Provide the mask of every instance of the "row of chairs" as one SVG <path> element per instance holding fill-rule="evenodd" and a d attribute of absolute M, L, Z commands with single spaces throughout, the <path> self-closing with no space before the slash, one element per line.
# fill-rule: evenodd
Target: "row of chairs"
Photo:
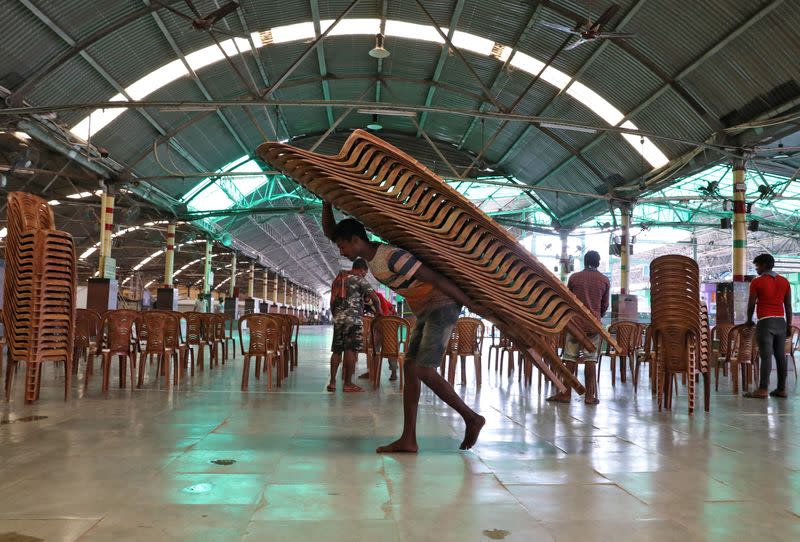
<path fill-rule="evenodd" d="M 250 366 L 253 361 L 255 377 L 258 381 L 263 371 L 267 376 L 267 389 L 272 390 L 273 372 L 273 367 L 277 370 L 276 386 L 280 387 L 283 380 L 298 364 L 298 347 L 297 343 L 300 321 L 297 316 L 260 313 L 253 313 L 244 316 L 238 320 L 239 340 L 241 352 L 244 357 L 241 389 L 246 392 L 249 386 Z M 249 338 L 247 350 L 244 346 L 244 327 L 249 330 Z"/>
<path fill-rule="evenodd" d="M 125 388 L 128 371 L 132 385 L 143 387 L 148 365 L 156 361 L 156 374 L 164 377 L 165 385 L 178 386 L 188 371 L 194 377 L 196 366 L 201 373 L 205 370 L 205 351 L 207 346 L 209 357 L 209 369 L 219 366 L 221 356 L 223 366 L 229 355 L 228 342 L 236 347 L 233 331 L 233 322 L 221 314 L 194 312 L 113 310 L 102 315 L 95 311 L 78 308 L 76 316 L 74 357 L 77 361 L 81 356 L 86 362 L 86 387 L 94 371 L 94 357 L 101 356 L 102 388 L 105 393 L 109 389 L 112 357 L 116 355 L 119 361 L 119 387 Z M 276 316 L 288 330 L 285 334 L 289 338 L 286 352 L 291 354 L 291 362 L 287 362 L 285 374 L 295 366 L 297 361 L 297 332 L 300 322 L 297 317 L 286 315 Z M 138 376 L 136 374 L 138 355 Z"/>

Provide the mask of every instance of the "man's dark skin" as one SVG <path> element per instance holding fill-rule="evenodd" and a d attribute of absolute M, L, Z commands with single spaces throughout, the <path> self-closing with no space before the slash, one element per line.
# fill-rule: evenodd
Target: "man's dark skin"
<path fill-rule="evenodd" d="M 476 442 L 486 420 L 470 409 L 447 381 L 432 367 L 421 367 L 409 358 L 404 367 L 403 409 L 404 415 L 404 426 L 401 438 L 387 445 L 377 448 L 377 453 L 416 453 L 418 449 L 416 434 L 417 413 L 421 390 L 421 383 L 425 383 L 435 394 L 460 414 L 466 423 L 465 436 L 460 446 L 462 450 L 470 449 Z M 415 279 L 433 284 L 439 290 L 460 304 L 478 313 L 479 307 L 454 284 L 423 264 L 414 274 Z M 336 242 L 341 254 L 351 260 L 361 257 L 367 261 L 374 259 L 379 244 L 355 236 L 348 240 L 340 240 Z M 322 225 L 325 235 L 331 240 L 336 224 L 332 207 L 328 202 L 323 204 Z"/>

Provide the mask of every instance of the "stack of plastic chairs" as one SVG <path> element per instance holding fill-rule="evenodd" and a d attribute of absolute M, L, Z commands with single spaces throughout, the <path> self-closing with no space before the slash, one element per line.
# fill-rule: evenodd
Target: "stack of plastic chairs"
<path fill-rule="evenodd" d="M 707 313 L 704 322 L 700 299 L 699 267 L 695 261 L 685 256 L 669 255 L 656 258 L 651 262 L 650 269 L 652 314 L 651 319 L 652 338 L 656 363 L 658 405 L 671 410 L 673 375 L 684 374 L 688 383 L 689 413 L 693 413 L 695 404 L 695 376 L 701 372 L 704 378 L 705 398 L 704 410 L 709 411 L 710 385 L 708 366 L 708 334 Z"/>
<path fill-rule="evenodd" d="M 410 156 L 367 132 L 356 129 L 336 156 L 321 155 L 276 142 L 263 143 L 258 150 L 259 156 L 275 168 L 290 176 L 303 186 L 359 220 L 368 228 L 385 240 L 411 252 L 428 266 L 448 278 L 484 308 L 482 315 L 493 322 L 523 350 L 546 352 L 537 365 L 561 391 L 570 386 L 583 394 L 583 386 L 546 344 L 543 336 L 556 335 L 567 329 L 591 352 L 594 348 L 586 335 L 576 324 L 576 318 L 585 317 L 609 341 L 614 341 L 602 326 L 556 276 L 540 263 L 511 235 L 457 191 Z"/>
<path fill-rule="evenodd" d="M 65 366 L 65 400 L 70 396 L 73 355 L 73 327 L 75 319 L 76 260 L 74 243 L 70 234 L 55 229 L 52 210 L 45 200 L 31 194 L 13 192 L 8 194 L 8 230 L 5 254 L 6 264 L 3 316 L 9 354 L 6 376 L 6 400 L 9 400 L 13 387 L 13 378 L 17 363 L 26 362 L 25 393 L 26 402 L 36 401 L 39 397 L 41 366 L 44 361 L 63 362 Z"/>

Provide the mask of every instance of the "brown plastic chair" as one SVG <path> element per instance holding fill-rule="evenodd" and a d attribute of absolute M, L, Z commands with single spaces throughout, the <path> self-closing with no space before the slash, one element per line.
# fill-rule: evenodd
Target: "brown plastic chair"
<path fill-rule="evenodd" d="M 740 324 L 735 326 L 730 330 L 729 335 L 728 353 L 731 367 L 732 385 L 732 391 L 735 395 L 739 393 L 739 378 L 741 375 L 741 384 L 743 391 L 747 392 L 753 379 L 754 367 L 758 365 L 758 347 L 756 339 L 756 326 L 750 326 L 746 324 Z"/>
<path fill-rule="evenodd" d="M 358 354 L 365 354 L 366 358 L 367 372 L 369 369 L 370 360 L 373 354 L 372 350 L 371 335 L 371 328 L 374 317 L 372 316 L 362 316 L 362 335 L 363 339 L 362 343 L 362 347 L 358 352 Z"/>
<path fill-rule="evenodd" d="M 280 336 L 282 323 L 280 319 L 272 315 L 253 313 L 242 317 L 239 321 L 239 333 L 240 347 L 244 357 L 241 390 L 246 392 L 248 388 L 251 358 L 255 358 L 255 377 L 259 380 L 263 360 L 263 368 L 267 375 L 267 390 L 272 390 L 272 368 L 276 365 L 277 373 L 276 387 L 281 387 L 281 382 L 283 378 L 283 365 L 279 357 Z M 245 352 L 243 337 L 243 327 L 246 323 L 249 334 L 248 348 Z"/>
<path fill-rule="evenodd" d="M 214 344 L 207 341 L 203 323 L 207 313 L 191 311 L 182 313 L 186 321 L 186 343 L 189 351 L 191 376 L 194 376 L 195 369 L 195 365 L 199 366 L 200 372 L 204 372 L 204 349 L 207 345 L 209 349 L 209 356 L 212 360 Z M 198 353 L 196 362 L 193 347 L 197 347 Z"/>
<path fill-rule="evenodd" d="M 633 379 L 635 394 L 638 390 L 639 374 L 641 365 L 648 363 L 650 364 L 649 376 L 651 388 L 651 393 L 655 394 L 656 390 L 655 384 L 656 382 L 654 371 L 654 355 L 652 341 L 652 326 L 643 324 L 640 324 L 640 328 L 642 329 L 644 338 L 641 346 L 637 351 L 635 359 L 635 367 Z"/>
<path fill-rule="evenodd" d="M 181 353 L 178 351 L 179 345 L 177 341 L 179 321 L 175 316 L 168 312 L 156 311 L 146 311 L 141 313 L 137 324 L 143 324 L 148 330 L 146 342 L 139 355 L 139 366 L 137 387 L 141 388 L 143 384 L 147 365 L 146 361 L 152 362 L 154 355 L 157 361 L 156 374 L 164 376 L 165 387 L 169 387 L 172 379 L 170 368 L 174 377 L 174 385 L 178 387 L 181 374 L 184 370 L 183 363 L 186 352 Z"/>
<path fill-rule="evenodd" d="M 787 365 L 790 360 L 793 366 L 796 379 L 798 374 L 796 365 L 795 354 L 800 344 L 800 327 L 796 326 L 792 326 L 790 330 L 792 332 L 786 337 L 785 354 L 787 362 Z"/>
<path fill-rule="evenodd" d="M 610 358 L 612 385 L 615 386 L 616 372 L 616 358 L 619 357 L 620 361 L 620 378 L 622 383 L 626 382 L 626 360 L 629 361 L 632 379 L 634 376 L 637 350 L 641 346 L 640 342 L 641 338 L 641 328 L 638 323 L 630 321 L 619 321 L 611 324 L 608 329 L 609 333 L 615 336 L 619 350 L 611 345 L 606 353 Z"/>
<path fill-rule="evenodd" d="M 717 349 L 714 353 L 715 363 L 714 362 L 715 380 L 715 391 L 719 390 L 719 372 L 721 366 L 723 371 L 723 376 L 727 376 L 727 368 L 729 364 L 729 335 L 735 324 L 718 324 L 711 329 L 711 342 L 717 345 Z"/>
<path fill-rule="evenodd" d="M 135 381 L 136 354 L 133 339 L 135 335 L 135 328 L 139 315 L 139 311 L 127 310 L 108 310 L 103 316 L 100 329 L 103 334 L 102 359 L 102 368 L 103 374 L 102 389 L 104 393 L 108 393 L 110 377 L 112 356 L 117 355 L 119 360 L 119 388 L 126 388 L 126 380 L 127 366 L 130 365 L 130 376 L 132 386 Z M 84 381 L 88 387 L 88 378 Z"/>
<path fill-rule="evenodd" d="M 466 385 L 466 360 L 467 356 L 473 356 L 476 376 L 476 386 L 481 387 L 482 373 L 481 357 L 485 328 L 483 322 L 477 318 L 459 318 L 453 331 L 445 355 L 449 360 L 447 376 L 449 382 L 452 386 L 455 380 L 456 366 L 460 358 L 461 364 L 461 384 Z"/>
<path fill-rule="evenodd" d="M 410 328 L 408 321 L 398 316 L 378 316 L 372 321 L 370 340 L 373 354 L 369 364 L 369 375 L 374 389 L 379 389 L 382 364 L 384 358 L 396 360 L 399 367 L 400 389 L 403 389 L 403 380 L 405 355 L 407 351 Z"/>
<path fill-rule="evenodd" d="M 94 310 L 82 309 L 76 309 L 75 333 L 73 345 L 73 372 L 77 371 L 81 356 L 86 361 L 86 373 L 92 375 L 95 356 L 100 355 L 99 346 L 100 340 L 100 329 L 102 318 L 100 314 Z"/>

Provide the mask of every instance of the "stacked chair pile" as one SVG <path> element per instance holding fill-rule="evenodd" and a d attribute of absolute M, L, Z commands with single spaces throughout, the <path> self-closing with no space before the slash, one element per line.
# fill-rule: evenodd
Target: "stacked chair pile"
<path fill-rule="evenodd" d="M 668 255 L 655 258 L 650 265 L 652 321 L 651 334 L 656 363 L 658 406 L 671 409 L 673 376 L 677 374 L 684 374 L 688 382 L 689 412 L 694 412 L 696 375 L 702 373 L 704 379 L 705 397 L 704 410 L 709 411 L 710 385 L 708 366 L 709 350 L 708 318 L 700 303 L 699 267 L 695 261 L 685 256 Z"/>
<path fill-rule="evenodd" d="M 410 156 L 367 132 L 356 129 L 336 156 L 325 156 L 276 142 L 263 143 L 258 150 L 259 156 L 275 168 L 290 176 L 307 189 L 363 222 L 365 226 L 387 241 L 411 252 L 427 265 L 453 282 L 482 308 L 481 315 L 490 320 L 539 366 L 540 370 L 562 391 L 569 386 L 583 394 L 583 387 L 546 343 L 545 337 L 556 335 L 567 329 L 590 351 L 594 349 L 586 334 L 576 325 L 575 318 L 585 316 L 608 341 L 614 342 L 602 326 L 559 279 L 522 247 L 516 239 L 440 178 Z M 536 358 L 535 352 L 544 354 Z"/>
<path fill-rule="evenodd" d="M 46 201 L 34 195 L 18 192 L 8 194 L 8 218 L 5 254 L 6 264 L 4 295 L 3 319 L 9 355 L 6 371 L 6 401 L 10 398 L 13 387 L 13 378 L 17 363 L 26 362 L 25 393 L 26 403 L 39 398 L 41 366 L 44 361 L 63 362 L 65 367 L 65 399 L 69 397 L 72 373 L 74 306 L 76 279 L 76 263 L 74 242 L 70 234 L 55 229 L 52 210 Z"/>

